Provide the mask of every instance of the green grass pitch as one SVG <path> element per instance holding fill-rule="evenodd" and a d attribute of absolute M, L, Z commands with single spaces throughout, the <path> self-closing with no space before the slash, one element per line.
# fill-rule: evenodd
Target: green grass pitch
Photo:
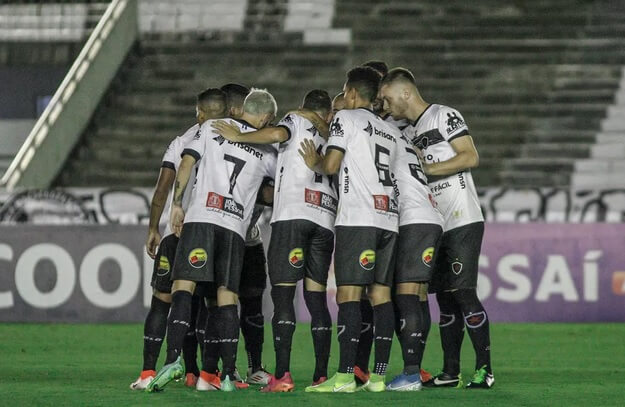
<path fill-rule="evenodd" d="M 492 324 L 492 353 L 496 384 L 492 390 L 426 389 L 417 393 L 306 394 L 303 390 L 310 383 L 313 363 L 311 338 L 308 325 L 300 324 L 293 340 L 292 372 L 296 382 L 296 392 L 288 394 L 260 394 L 256 388 L 235 393 L 201 393 L 185 388 L 181 383 L 171 383 L 163 393 L 153 394 L 131 391 L 128 386 L 139 374 L 142 357 L 142 326 L 138 324 L 121 325 L 1 324 L 0 329 L 0 404 L 7 406 L 201 406 L 332 406 L 459 406 L 463 405 L 488 406 L 625 406 L 625 324 Z M 433 325 L 423 366 L 435 374 L 441 366 L 441 353 L 437 327 Z M 474 362 L 469 338 L 465 336 L 462 370 L 465 379 L 471 376 Z M 402 369 L 400 349 L 395 341 L 388 375 L 389 379 Z M 270 328 L 267 324 L 264 360 L 270 370 L 274 365 Z M 330 375 L 336 367 L 338 346 L 333 338 Z M 238 366 L 244 372 L 246 360 L 241 342 Z"/>

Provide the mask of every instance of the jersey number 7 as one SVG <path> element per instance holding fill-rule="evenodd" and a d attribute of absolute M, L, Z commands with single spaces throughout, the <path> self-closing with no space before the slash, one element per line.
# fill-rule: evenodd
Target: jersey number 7
<path fill-rule="evenodd" d="M 234 167 L 229 180 L 229 194 L 232 194 L 236 184 L 238 176 L 245 165 L 246 161 L 242 159 L 226 154 L 224 154 L 224 160 L 234 163 Z"/>

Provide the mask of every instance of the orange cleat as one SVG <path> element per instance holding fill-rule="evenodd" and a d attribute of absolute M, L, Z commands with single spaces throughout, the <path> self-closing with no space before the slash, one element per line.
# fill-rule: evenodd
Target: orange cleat
<path fill-rule="evenodd" d="M 362 370 L 357 366 L 355 366 L 354 369 L 354 375 L 357 380 L 358 384 L 364 385 L 364 384 L 368 382 L 370 377 L 370 373 L 369 371 L 365 372 Z"/>
<path fill-rule="evenodd" d="M 267 393 L 270 392 L 292 392 L 295 386 L 291 377 L 290 372 L 286 372 L 282 378 L 278 379 L 272 375 L 267 386 L 262 387 L 259 391 Z"/>
<path fill-rule="evenodd" d="M 209 391 L 220 390 L 221 386 L 221 382 L 220 378 L 216 374 L 212 374 L 202 370 L 196 384 L 196 389 L 199 391 Z"/>
<path fill-rule="evenodd" d="M 185 382 L 185 386 L 193 388 L 195 388 L 198 380 L 198 376 L 197 376 L 192 373 L 187 373 L 186 376 Z"/>
<path fill-rule="evenodd" d="M 423 369 L 421 369 L 420 372 L 421 382 L 423 383 L 428 382 L 433 379 L 433 376 L 427 371 Z"/>

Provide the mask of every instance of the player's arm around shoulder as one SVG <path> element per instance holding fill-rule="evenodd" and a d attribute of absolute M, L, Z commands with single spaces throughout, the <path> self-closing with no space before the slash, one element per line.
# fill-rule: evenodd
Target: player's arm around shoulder
<path fill-rule="evenodd" d="M 211 123 L 213 131 L 226 139 L 233 142 L 241 142 L 253 144 L 268 144 L 281 143 L 291 138 L 291 132 L 290 128 L 281 124 L 274 127 L 267 127 L 252 132 L 242 133 L 237 125 L 233 121 L 227 122 L 223 120 L 218 120 Z"/>

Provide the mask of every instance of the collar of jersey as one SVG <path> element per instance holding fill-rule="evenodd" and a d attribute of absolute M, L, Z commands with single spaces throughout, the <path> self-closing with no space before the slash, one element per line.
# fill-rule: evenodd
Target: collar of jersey
<path fill-rule="evenodd" d="M 415 121 L 412 124 L 412 126 L 416 126 L 419 121 L 423 115 L 427 112 L 432 105 L 433 104 L 428 104 L 428 105 Z"/>
<path fill-rule="evenodd" d="M 357 109 L 362 109 L 367 111 L 373 114 L 374 115 L 379 117 L 375 112 L 368 108 L 364 107 L 360 107 Z"/>
<path fill-rule="evenodd" d="M 253 126 L 249 123 L 246 121 L 242 119 L 237 119 L 233 118 L 233 120 L 234 120 L 249 127 L 253 129 L 258 130 L 257 128 Z"/>

